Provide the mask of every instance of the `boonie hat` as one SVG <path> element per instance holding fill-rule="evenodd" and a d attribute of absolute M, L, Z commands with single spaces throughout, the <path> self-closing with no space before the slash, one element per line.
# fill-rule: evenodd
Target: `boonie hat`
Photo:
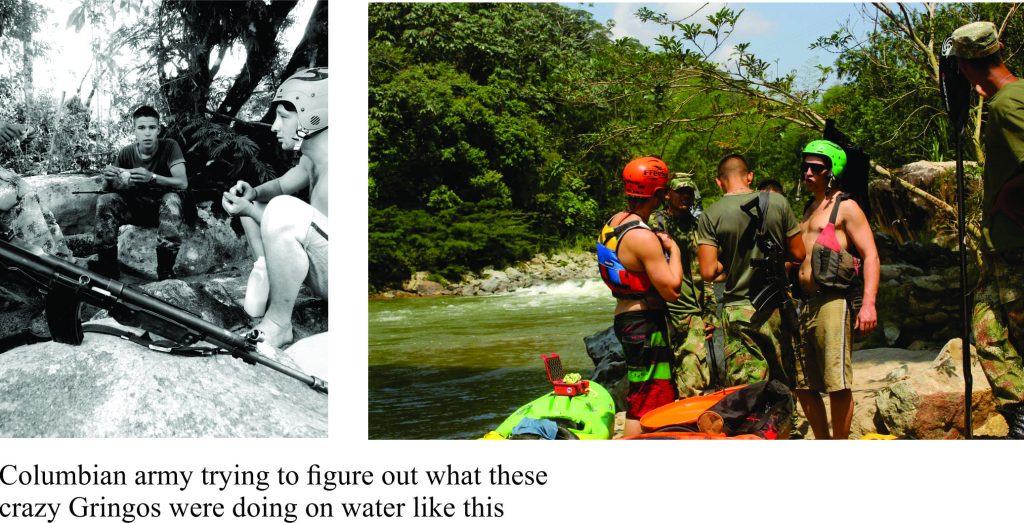
<path fill-rule="evenodd" d="M 689 188 L 693 190 L 695 199 L 700 199 L 700 193 L 695 181 L 695 175 L 691 173 L 677 172 L 671 173 L 671 175 L 667 185 L 668 189 L 674 191 L 684 188 Z"/>
<path fill-rule="evenodd" d="M 970 23 L 960 27 L 952 33 L 952 44 L 949 55 L 966 59 L 977 59 L 989 56 L 999 51 L 1001 47 L 998 38 L 995 23 L 983 21 Z"/>

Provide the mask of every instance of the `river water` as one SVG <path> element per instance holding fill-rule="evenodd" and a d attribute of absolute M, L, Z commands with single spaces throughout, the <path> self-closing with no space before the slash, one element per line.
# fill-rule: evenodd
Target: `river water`
<path fill-rule="evenodd" d="M 495 427 L 520 406 L 550 391 L 540 353 L 558 352 L 566 372 L 579 372 L 587 378 L 594 368 L 582 339 L 611 325 L 614 300 L 601 280 L 586 280 L 536 286 L 501 295 L 468 297 L 413 298 L 369 301 L 369 438 L 374 439 L 476 439 Z"/>

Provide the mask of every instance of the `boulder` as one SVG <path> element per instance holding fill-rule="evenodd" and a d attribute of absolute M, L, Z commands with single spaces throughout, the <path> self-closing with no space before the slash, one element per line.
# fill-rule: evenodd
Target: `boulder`
<path fill-rule="evenodd" d="M 198 357 L 176 356 L 146 349 L 134 343 L 104 334 L 86 333 L 83 344 L 76 346 L 47 342 L 15 348 L 0 355 L 0 437 L 327 437 L 327 396 L 314 391 L 300 381 L 261 365 L 251 365 L 229 355 Z M 285 364 L 295 364 L 282 352 L 277 358 Z"/>
<path fill-rule="evenodd" d="M 948 247 L 955 246 L 955 234 L 951 235 L 945 223 L 949 220 L 938 211 L 932 203 L 908 191 L 900 185 L 885 179 L 878 179 L 869 183 L 869 201 L 875 216 L 875 221 L 880 230 L 892 236 L 900 243 L 916 240 L 921 241 L 936 241 Z M 905 165 L 894 171 L 897 176 L 947 202 L 955 201 L 954 162 L 936 162 L 920 161 Z M 968 192 L 980 191 L 980 179 L 968 177 Z"/>
<path fill-rule="evenodd" d="M 957 338 L 949 341 L 927 367 L 895 376 L 893 382 L 879 391 L 875 402 L 879 418 L 888 433 L 901 437 L 913 439 L 957 439 L 964 433 L 964 381 L 962 371 L 961 341 Z M 980 435 L 1005 435 L 1006 429 L 1005 421 L 1000 423 L 1001 416 L 995 411 L 996 401 L 986 380 L 974 380 L 972 391 L 972 433 Z M 972 355 L 972 375 L 984 376 L 976 357 Z"/>
<path fill-rule="evenodd" d="M 212 215 L 209 202 L 199 207 L 197 220 L 194 227 L 183 226 L 182 237 L 182 244 L 174 269 L 178 276 L 197 275 L 221 271 L 231 267 L 240 266 L 251 267 L 252 257 L 246 238 L 236 234 L 230 225 L 230 217 L 219 218 Z M 154 279 L 156 278 L 156 259 L 157 229 L 153 227 L 140 227 L 133 225 L 126 225 L 121 228 L 118 240 L 119 259 L 122 265 Z"/>
<path fill-rule="evenodd" d="M 16 191 L 17 197 L 15 203 L 0 213 L 0 230 L 8 231 L 11 239 L 23 246 L 30 248 L 35 247 L 48 254 L 67 259 L 72 257 L 61 229 L 53 215 L 41 202 L 38 196 L 32 192 L 22 179 L 12 172 L 4 169 L 0 169 L 0 192 L 6 192 L 9 198 L 11 190 Z"/>
<path fill-rule="evenodd" d="M 482 291 L 481 294 L 488 294 L 496 292 L 500 290 L 502 286 L 508 280 L 501 280 L 497 278 L 490 278 L 483 280 L 480 284 L 478 291 Z"/>
<path fill-rule="evenodd" d="M 21 177 L 6 169 L 0 169 L 0 230 L 9 234 L 10 240 L 29 250 L 43 253 L 70 261 L 75 261 L 63 235 L 52 214 L 42 206 L 38 197 L 32 192 Z M 36 288 L 16 278 L 12 278 L 6 272 L 1 276 L 0 286 L 4 289 L 0 297 L 0 340 L 19 334 L 29 329 L 39 334 L 49 334 L 45 323 L 38 314 L 42 307 L 42 298 Z"/>
<path fill-rule="evenodd" d="M 411 279 L 403 283 L 403 290 L 423 296 L 431 296 L 440 294 L 446 289 L 443 285 L 437 282 L 430 280 L 431 274 L 426 271 L 420 271 L 415 273 Z"/>
<path fill-rule="evenodd" d="M 244 330 L 255 322 L 244 313 L 241 306 L 244 297 L 247 280 L 247 274 L 236 276 L 223 276 L 211 278 L 194 278 L 186 280 L 173 279 L 148 283 L 139 288 L 146 293 L 199 316 L 209 322 L 234 331 Z M 292 317 L 295 342 L 309 336 L 327 331 L 328 327 L 327 322 L 328 302 L 314 295 L 306 286 L 302 286 L 295 302 Z M 100 312 L 95 318 L 106 317 L 106 312 Z"/>
<path fill-rule="evenodd" d="M 42 205 L 53 213 L 54 217 L 64 233 L 70 235 L 91 232 L 95 223 L 96 202 L 99 194 L 71 194 L 75 192 L 98 191 L 102 189 L 102 178 L 98 176 L 89 176 L 81 174 L 52 174 L 32 176 L 24 178 L 27 188 L 38 196 Z"/>

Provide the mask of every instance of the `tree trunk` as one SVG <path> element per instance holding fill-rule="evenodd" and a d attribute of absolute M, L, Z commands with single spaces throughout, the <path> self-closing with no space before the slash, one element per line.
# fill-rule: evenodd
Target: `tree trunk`
<path fill-rule="evenodd" d="M 327 29 L 328 9 L 326 0 L 317 0 L 306 27 L 302 38 L 284 69 L 281 78 L 286 79 L 299 69 L 314 66 L 328 66 L 328 33 Z M 269 107 L 261 121 L 268 124 L 273 122 L 274 112 Z"/>
<path fill-rule="evenodd" d="M 234 117 L 242 106 L 250 97 L 258 84 L 271 70 L 279 50 L 276 39 L 288 15 L 297 4 L 297 0 L 286 0 L 272 3 L 269 7 L 269 16 L 254 22 L 242 37 L 246 51 L 246 62 L 217 110 L 218 113 Z"/>

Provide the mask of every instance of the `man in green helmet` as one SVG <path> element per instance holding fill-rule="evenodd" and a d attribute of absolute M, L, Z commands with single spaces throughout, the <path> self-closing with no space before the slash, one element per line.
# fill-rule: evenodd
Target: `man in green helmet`
<path fill-rule="evenodd" d="M 806 252 L 810 253 L 799 266 L 799 281 L 804 298 L 800 319 L 804 348 L 799 354 L 797 384 L 794 391 L 803 408 L 816 439 L 848 439 L 853 412 L 852 381 L 852 330 L 865 334 L 877 327 L 875 300 L 879 282 L 880 264 L 872 232 L 864 212 L 854 200 L 846 198 L 838 185 L 847 160 L 844 149 L 831 141 L 815 139 L 802 150 L 801 179 L 814 199 L 806 208 L 800 226 Z M 858 312 L 850 305 L 861 286 L 854 282 L 859 274 L 863 275 L 862 303 Z M 829 394 L 832 419 L 831 434 L 822 395 Z"/>
<path fill-rule="evenodd" d="M 757 206 L 760 192 L 751 190 L 753 174 L 744 156 L 732 153 L 719 162 L 716 183 L 724 193 L 723 197 L 703 213 L 698 220 L 698 254 L 700 274 L 704 281 L 713 281 L 725 274 L 722 321 L 726 339 L 724 348 L 726 385 L 755 383 L 771 378 L 787 378 L 781 355 L 791 347 L 790 337 L 783 335 L 780 311 L 775 310 L 766 315 L 757 315 L 751 300 L 755 296 L 752 286 L 756 271 L 751 261 L 765 257 L 755 239 L 760 223 Z M 787 261 L 798 263 L 804 259 L 804 248 L 798 222 L 785 197 L 777 193 L 766 193 L 769 200 L 766 215 L 766 232 L 777 245 L 784 246 Z"/>
<path fill-rule="evenodd" d="M 716 306 L 711 282 L 704 282 L 700 277 L 697 262 L 697 219 L 694 212 L 700 201 L 700 194 L 692 174 L 677 172 L 671 175 L 667 185 L 666 208 L 653 213 L 647 222 L 653 231 L 667 233 L 680 247 L 683 273 L 679 299 L 666 304 L 675 333 L 672 338 L 673 360 L 673 377 L 679 399 L 700 395 L 710 382 L 709 369 L 707 363 L 706 341 L 713 331 Z"/>
<path fill-rule="evenodd" d="M 983 256 L 979 285 L 976 291 L 973 318 L 977 352 L 982 367 L 1009 427 L 1008 438 L 1024 440 L 1024 365 L 1020 353 L 1024 348 L 1024 260 L 1024 84 L 1006 66 L 1001 57 L 1002 45 L 995 25 L 990 22 L 976 22 L 959 27 L 952 35 L 951 55 L 956 56 L 960 69 L 977 91 L 988 103 L 982 204 Z"/>

